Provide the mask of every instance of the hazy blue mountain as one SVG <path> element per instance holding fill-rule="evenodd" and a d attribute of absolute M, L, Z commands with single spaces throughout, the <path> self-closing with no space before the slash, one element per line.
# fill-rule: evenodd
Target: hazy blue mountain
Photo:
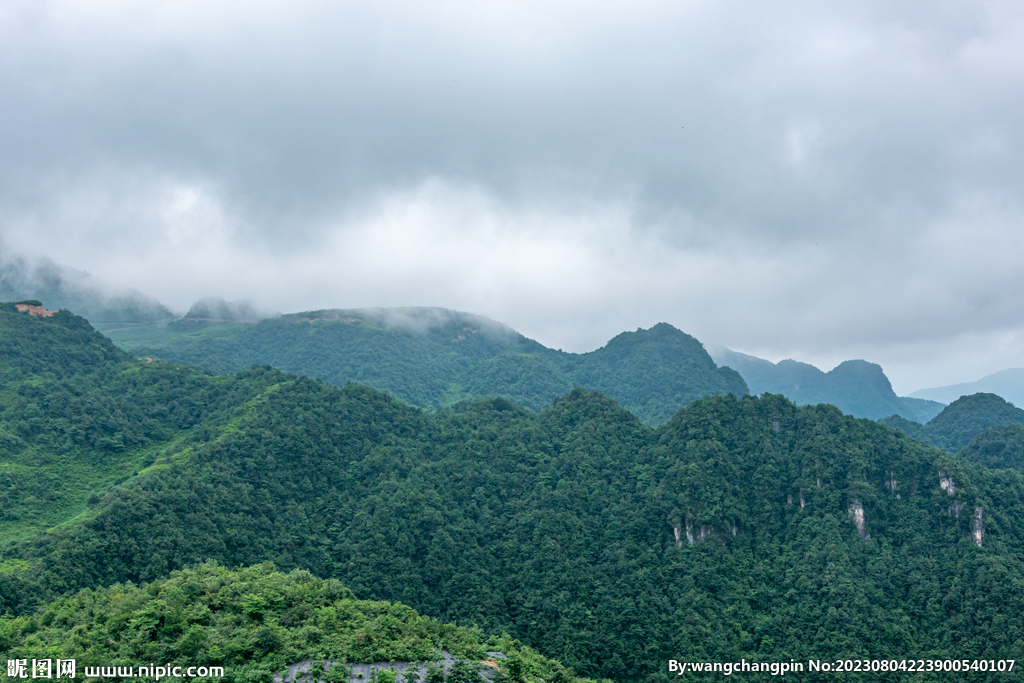
<path fill-rule="evenodd" d="M 40 300 L 47 308 L 69 310 L 93 323 L 138 323 L 173 318 L 173 313 L 155 299 L 133 289 L 117 289 L 105 287 L 89 274 L 43 259 L 35 263 L 30 263 L 20 257 L 0 263 L 0 301 L 15 301 L 29 299 Z"/>
<path fill-rule="evenodd" d="M 484 396 L 498 396 L 539 412 L 575 386 L 601 391 L 650 424 L 661 424 L 682 406 L 705 395 L 732 393 L 742 397 L 748 389 L 738 372 L 717 366 L 698 340 L 663 322 L 647 330 L 622 333 L 594 352 L 574 354 L 548 348 L 505 325 L 482 316 L 436 308 L 336 309 L 284 315 L 249 325 L 213 319 L 221 312 L 216 303 L 193 307 L 202 314 L 177 321 L 111 329 L 104 332 L 131 354 L 202 367 L 217 373 L 236 372 L 254 365 L 267 364 L 339 386 L 352 381 L 385 391 L 413 405 L 433 409 Z"/>
<path fill-rule="evenodd" d="M 1024 425 L 1024 411 L 994 394 L 983 393 L 960 397 L 948 406 L 927 424 L 912 422 L 896 415 L 879 421 L 883 424 L 904 431 L 907 435 L 953 453 L 968 445 L 970 441 L 990 428 L 1013 424 Z"/>
<path fill-rule="evenodd" d="M 1010 368 L 984 377 L 974 382 L 965 383 L 919 390 L 912 393 L 912 397 L 950 403 L 962 396 L 977 393 L 991 393 L 996 394 L 1016 405 L 1024 405 L 1024 368 Z"/>
<path fill-rule="evenodd" d="M 889 381 L 879 365 L 860 360 L 846 361 L 827 373 L 810 364 L 787 359 L 777 363 L 726 349 L 712 349 L 712 355 L 717 363 L 733 368 L 741 374 L 753 394 L 767 393 L 782 394 L 799 405 L 834 404 L 847 414 L 875 419 L 896 415 L 923 423 L 935 416 L 944 406 L 936 402 L 917 399 L 902 399 L 895 394 Z"/>
<path fill-rule="evenodd" d="M 939 414 L 947 405 L 937 401 L 925 399 L 909 397 L 898 397 L 906 408 L 907 413 L 898 413 L 902 415 L 915 414 L 917 416 L 910 418 L 922 424 L 926 423 Z"/>

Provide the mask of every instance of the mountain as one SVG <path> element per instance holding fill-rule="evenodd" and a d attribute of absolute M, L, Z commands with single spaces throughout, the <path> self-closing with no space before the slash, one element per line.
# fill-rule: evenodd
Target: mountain
<path fill-rule="evenodd" d="M 650 424 L 662 424 L 680 407 L 700 397 L 720 393 L 746 394 L 747 386 L 735 371 L 717 367 L 698 340 L 665 323 L 618 335 L 603 347 L 590 353 L 574 354 L 550 349 L 489 318 L 437 308 L 327 310 L 286 315 L 249 325 L 203 320 L 204 315 L 170 322 L 104 330 L 113 340 L 132 354 L 202 367 L 218 373 L 234 372 L 263 363 L 337 385 L 358 382 L 392 394 L 415 406 L 434 409 L 481 396 L 499 396 L 539 412 L 556 398 L 577 386 L 602 391 Z"/>
<path fill-rule="evenodd" d="M 54 659 L 75 660 L 75 674 L 94 680 L 105 677 L 146 679 L 187 676 L 191 667 L 196 677 L 232 681 L 294 681 L 298 672 L 327 681 L 359 680 L 364 674 L 358 664 L 377 663 L 374 680 L 395 682 L 394 670 L 403 671 L 406 681 L 430 671 L 425 664 L 456 658 L 447 668 L 451 682 L 459 672 L 467 682 L 486 680 L 475 671 L 500 664 L 505 677 L 514 671 L 568 683 L 577 679 L 557 663 L 550 661 L 507 637 L 483 640 L 479 630 L 447 624 L 423 617 L 404 605 L 361 600 L 335 580 L 321 580 L 299 569 L 285 575 L 268 563 L 232 571 L 209 563 L 145 585 L 119 584 L 55 600 L 31 615 L 0 621 L 0 645 L 9 660 L 39 660 L 42 653 L 57 654 L 49 660 L 53 679 Z M 115 665 L 122 674 L 103 673 Z M 405 669 L 409 663 L 422 663 L 418 669 Z"/>
<path fill-rule="evenodd" d="M 14 258 L 0 263 L 0 301 L 13 301 L 31 299 L 43 301 L 49 308 L 70 310 L 92 322 L 125 323 L 138 323 L 172 318 L 173 314 L 155 299 L 133 289 L 123 290 L 104 286 L 87 273 L 57 264 L 47 259 L 42 259 L 33 264 L 21 258 Z"/>
<path fill-rule="evenodd" d="M 899 398 L 879 365 L 860 360 L 846 361 L 827 373 L 809 364 L 791 360 L 784 360 L 777 363 L 722 348 L 714 350 L 712 355 L 717 363 L 731 367 L 741 374 L 753 394 L 778 393 L 801 405 L 828 403 L 835 405 L 850 415 L 878 420 L 894 414 L 923 423 L 935 416 L 944 406 L 931 400 Z"/>
<path fill-rule="evenodd" d="M 907 435 L 953 453 L 966 446 L 970 441 L 983 432 L 993 427 L 1012 424 L 1024 425 L 1024 411 L 994 394 L 979 393 L 969 396 L 963 396 L 952 403 L 928 423 L 923 425 L 895 416 L 881 420 L 882 424 L 904 431 Z"/>
<path fill-rule="evenodd" d="M 996 394 L 1016 405 L 1024 405 L 1024 368 L 1012 368 L 988 375 L 974 382 L 919 390 L 912 393 L 912 397 L 949 403 L 962 396 L 977 393 L 991 393 Z"/>
<path fill-rule="evenodd" d="M 928 446 L 875 422 L 849 417 L 830 405 L 798 407 L 783 397 L 718 395 L 691 402 L 655 430 L 606 396 L 576 388 L 536 414 L 497 397 L 427 412 L 355 383 L 337 387 L 262 366 L 224 376 L 125 355 L 69 313 L 40 317 L 0 306 L 8 347 L 40 360 L 31 371 L 1 355 L 5 408 L 0 417 L 3 512 L 22 516 L 0 519 L 0 610 L 27 619 L 16 638 L 56 629 L 55 639 L 91 641 L 89 622 L 76 621 L 102 587 L 149 584 L 158 601 L 109 619 L 110 645 L 168 641 L 157 625 L 174 628 L 178 594 L 158 582 L 210 559 L 230 568 L 265 563 L 339 581 L 363 599 L 399 601 L 424 615 L 502 632 L 596 679 L 664 681 L 667 661 L 776 663 L 843 659 L 1014 660 L 1024 645 L 1024 588 L 1024 475 L 1012 469 L 990 469 Z M 250 614 L 272 614 L 266 635 L 290 642 L 272 623 L 291 629 L 272 591 L 244 590 L 240 604 Z M 307 640 L 326 643 L 329 631 L 307 621 L 323 617 L 317 610 L 303 624 Z M 261 627 L 241 619 L 245 632 L 232 647 L 251 647 Z M 57 512 L 39 501 L 53 483 L 63 503 Z M 86 482 L 67 470 L 81 462 L 96 474 Z M 1011 680 L 1004 675 L 972 671 L 971 680 Z M 658 341 L 641 334 L 624 338 L 631 345 Z M 0 621 L 0 635 L 13 639 L 10 618 Z M 172 632 L 184 648 L 191 628 Z M 230 590 L 216 604 L 232 605 Z"/>

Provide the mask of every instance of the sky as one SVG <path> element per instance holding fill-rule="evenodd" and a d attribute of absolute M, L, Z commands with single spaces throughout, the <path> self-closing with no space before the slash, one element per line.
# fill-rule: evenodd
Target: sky
<path fill-rule="evenodd" d="M 285 312 L 334 307 L 438 306 L 487 315 L 553 348 L 588 352 L 622 331 L 668 322 L 706 342 L 774 360 L 793 358 L 827 368 L 856 357 L 881 364 L 898 393 L 975 379 L 1004 368 L 1024 366 L 1024 6 L 1017 2 L 876 1 L 759 3 L 724 0 L 347 2 L 230 0 L 0 0 L 0 251 L 3 259 L 48 257 L 118 287 L 135 287 L 181 312 L 207 294 Z"/>

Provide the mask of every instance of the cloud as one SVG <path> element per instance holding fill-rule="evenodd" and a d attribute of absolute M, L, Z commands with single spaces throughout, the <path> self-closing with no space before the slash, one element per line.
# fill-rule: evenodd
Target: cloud
<path fill-rule="evenodd" d="M 596 347 L 621 330 L 666 320 L 705 340 L 778 359 L 788 355 L 825 364 L 853 356 L 881 362 L 900 389 L 974 379 L 957 374 L 1019 365 L 1024 314 L 1024 275 L 1016 266 L 1022 213 L 1021 86 L 1024 79 L 1024 12 L 1012 3 L 791 3 L 783 7 L 730 2 L 556 3 L 385 2 L 362 6 L 321 2 L 60 2 L 0 3 L 0 85 L 9 103 L 0 114 L 0 235 L 9 251 L 43 255 L 152 294 L 181 311 L 205 295 L 255 300 L 284 311 L 330 306 L 440 305 L 488 315 L 552 345 L 578 350 Z"/>

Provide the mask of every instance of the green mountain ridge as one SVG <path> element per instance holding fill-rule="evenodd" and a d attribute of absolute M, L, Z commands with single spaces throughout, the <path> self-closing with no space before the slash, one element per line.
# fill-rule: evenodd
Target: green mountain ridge
<path fill-rule="evenodd" d="M 882 424 L 902 430 L 907 435 L 953 453 L 967 446 L 972 439 L 989 429 L 1011 424 L 1024 425 L 1024 411 L 994 394 L 979 393 L 969 396 L 964 396 L 953 402 L 928 423 L 923 425 L 906 420 L 896 415 L 880 420 Z"/>
<path fill-rule="evenodd" d="M 10 373 L 4 389 L 23 402 L 0 413 L 0 428 L 21 442 L 0 445 L 3 466 L 32 467 L 38 476 L 79 461 L 116 469 L 127 454 L 130 466 L 116 482 L 97 481 L 82 513 L 70 508 L 61 522 L 27 537 L 21 521 L 0 519 L 0 610 L 27 617 L 57 598 L 120 583 L 147 584 L 209 559 L 229 567 L 266 562 L 340 582 L 361 597 L 402 603 L 431 617 L 505 633 L 590 677 L 620 680 L 668 680 L 666 661 L 778 661 L 843 658 L 1014 659 L 1024 646 L 1024 564 L 1024 475 L 1012 469 L 990 469 L 925 445 L 883 425 L 846 416 L 832 406 L 799 407 L 780 396 L 713 396 L 693 401 L 655 430 L 606 396 L 575 388 L 536 414 L 498 397 L 465 403 L 430 414 L 362 385 L 336 387 L 262 366 L 223 376 L 127 357 L 69 313 L 41 319 L 0 306 L 1 341 L 11 348 L 29 348 L 41 360 L 30 373 L 0 354 L 0 372 Z M 106 422 L 82 430 L 121 433 L 121 446 L 78 439 L 75 401 L 111 406 Z M 18 486 L 5 488 L 7 499 L 29 511 L 46 509 Z M 1014 675 L 971 672 L 971 680 L 1015 680 Z M 803 673 L 803 681 L 834 680 L 834 675 Z M 667 327 L 656 331 L 681 344 L 681 334 Z M 653 340 L 649 334 L 624 337 L 629 344 Z M 83 359 L 70 369 L 64 357 Z"/>
<path fill-rule="evenodd" d="M 210 323 L 188 318 L 172 322 L 128 327 L 116 326 L 101 330 L 131 354 L 202 367 L 217 373 L 231 373 L 264 363 L 339 386 L 353 381 L 387 392 L 415 406 L 433 410 L 482 396 L 499 396 L 537 412 L 545 408 L 576 385 L 607 394 L 649 423 L 662 424 L 679 408 L 700 397 L 718 393 L 746 394 L 747 388 L 740 375 L 726 368 L 719 368 L 696 339 L 663 322 L 649 329 L 622 333 L 594 352 L 575 354 L 549 349 L 500 323 L 481 316 L 435 308 L 325 310 L 285 315 L 254 324 Z"/>

